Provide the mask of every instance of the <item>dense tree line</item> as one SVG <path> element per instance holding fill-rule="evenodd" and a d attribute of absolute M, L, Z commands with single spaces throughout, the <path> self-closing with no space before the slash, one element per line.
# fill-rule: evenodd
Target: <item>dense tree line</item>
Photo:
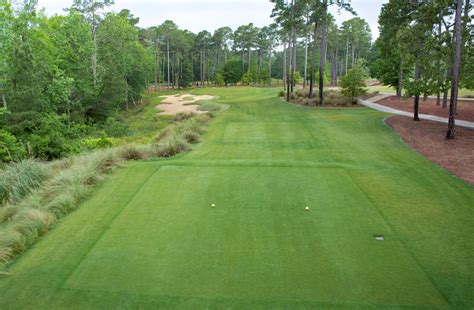
<path fill-rule="evenodd" d="M 422 0 L 416 1 L 390 0 L 383 8 L 379 18 L 380 30 L 380 36 L 375 43 L 370 67 L 372 75 L 386 84 L 397 88 L 397 96 L 402 96 L 404 89 L 406 95 L 414 97 L 414 120 L 420 120 L 418 115 L 420 96 L 437 95 L 437 104 L 444 108 L 448 108 L 448 97 L 450 92 L 450 122 L 447 137 L 454 138 L 454 119 L 456 112 L 458 87 L 474 89 L 474 48 L 474 34 L 472 10 L 472 4 L 470 0 Z"/>
<path fill-rule="evenodd" d="M 116 13 L 107 11 L 113 0 L 73 0 L 65 14 L 48 17 L 38 10 L 36 0 L 26 0 L 18 4 L 9 0 L 0 0 L 0 93 L 2 105 L 0 112 L 0 160 L 8 161 L 30 156 L 52 160 L 81 150 L 81 139 L 98 133 L 112 135 L 123 134 L 125 130 L 120 121 L 120 112 L 139 105 L 144 91 L 151 85 L 154 89 L 229 85 L 275 85 L 275 81 L 280 81 L 292 92 L 296 82 L 302 82 L 304 87 L 313 86 L 315 82 L 336 84 L 339 76 L 344 75 L 357 64 L 364 64 L 369 54 L 371 43 L 370 29 L 364 20 L 356 18 L 344 22 L 342 27 L 337 27 L 332 16 L 327 11 L 330 4 L 352 11 L 346 1 L 275 1 L 275 24 L 260 28 L 252 24 L 243 25 L 234 30 L 228 27 L 219 28 L 212 33 L 205 30 L 196 34 L 179 28 L 173 21 L 165 21 L 160 25 L 144 29 L 138 26 L 139 19 L 126 10 Z"/>
<path fill-rule="evenodd" d="M 20 5 L 13 5 L 10 1 L 0 0 L 1 24 L 0 67 L 2 107 L 0 153 L 3 161 L 21 158 L 27 154 L 45 159 L 57 158 L 80 150 L 80 139 L 94 133 L 101 124 L 114 121 L 121 109 L 126 109 L 132 103 L 137 104 L 143 91 L 146 87 L 148 64 L 151 60 L 145 47 L 138 40 L 137 20 L 127 10 L 119 13 L 103 13 L 103 10 L 111 1 L 82 1 L 76 0 L 64 16 L 46 17 L 43 13 L 36 10 L 36 0 L 25 1 Z"/>

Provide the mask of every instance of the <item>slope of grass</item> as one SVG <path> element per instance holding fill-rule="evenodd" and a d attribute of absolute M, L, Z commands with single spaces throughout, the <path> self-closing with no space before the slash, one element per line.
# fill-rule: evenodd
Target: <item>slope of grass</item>
<path fill-rule="evenodd" d="M 276 98 L 277 89 L 230 88 L 226 89 L 199 89 L 196 93 L 220 96 L 218 102 L 231 107 L 218 115 L 193 151 L 173 159 L 131 163 L 114 174 L 75 212 L 59 223 L 49 235 L 8 268 L 10 274 L 0 278 L 0 308 L 217 308 L 454 308 L 469 309 L 474 306 L 474 245 L 471 240 L 474 235 L 474 189 L 409 149 L 382 121 L 386 114 L 366 109 L 312 109 L 287 104 Z M 385 241 L 375 241 L 374 235 L 384 235 Z"/>

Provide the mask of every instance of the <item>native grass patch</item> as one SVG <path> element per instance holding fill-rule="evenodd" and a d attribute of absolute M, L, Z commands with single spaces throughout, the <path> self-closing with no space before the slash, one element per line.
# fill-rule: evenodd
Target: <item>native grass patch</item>
<path fill-rule="evenodd" d="M 144 160 L 157 157 L 171 157 L 190 150 L 192 144 L 198 143 L 205 130 L 204 126 L 212 119 L 209 114 L 184 113 L 176 116 L 172 124 L 159 132 L 153 143 L 145 145 L 133 144 L 97 150 L 51 162 L 41 162 L 29 159 L 7 165 L 0 173 L 0 266 L 5 265 L 32 245 L 43 235 L 48 232 L 57 220 L 69 213 L 78 207 L 80 203 L 92 193 L 98 183 L 106 177 L 107 173 L 122 165 L 125 161 L 138 160 Z"/>

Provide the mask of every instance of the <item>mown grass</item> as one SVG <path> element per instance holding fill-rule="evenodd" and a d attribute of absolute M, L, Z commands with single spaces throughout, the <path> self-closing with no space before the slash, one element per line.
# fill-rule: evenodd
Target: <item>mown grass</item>
<path fill-rule="evenodd" d="M 6 270 L 10 274 L 0 278 L 0 308 L 76 308 L 99 309 L 108 308 L 269 309 L 471 309 L 474 305 L 472 286 L 474 282 L 474 245 L 471 237 L 474 233 L 474 189 L 407 147 L 394 132 L 383 123 L 386 114 L 364 108 L 311 109 L 286 103 L 276 97 L 278 89 L 239 88 L 201 89 L 195 93 L 220 96 L 217 102 L 231 106 L 213 121 L 192 151 L 173 158 L 128 163 L 111 175 L 77 211 L 66 217 L 44 238 Z M 385 235 L 385 241 L 375 241 L 374 235 Z"/>

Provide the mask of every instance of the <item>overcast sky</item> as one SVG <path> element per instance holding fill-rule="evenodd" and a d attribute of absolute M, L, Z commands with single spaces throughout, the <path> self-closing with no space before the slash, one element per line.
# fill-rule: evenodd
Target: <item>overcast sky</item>
<path fill-rule="evenodd" d="M 111 9 L 117 12 L 125 8 L 129 9 L 135 16 L 140 18 L 140 27 L 146 27 L 158 25 L 167 19 L 172 20 L 181 28 L 189 30 L 196 33 L 202 30 L 212 31 L 223 26 L 228 26 L 235 30 L 238 26 L 252 22 L 259 27 L 272 23 L 270 16 L 273 5 L 269 0 L 115 0 L 115 4 Z M 378 35 L 378 25 L 377 20 L 382 4 L 389 0 L 352 0 L 352 4 L 358 15 L 367 20 L 371 27 L 375 39 Z M 62 14 L 65 7 L 69 7 L 72 1 L 58 0 L 39 0 L 39 8 L 45 8 L 47 15 Z M 332 12 L 335 16 L 338 24 L 352 17 L 350 13 L 342 12 L 338 13 L 334 8 Z"/>

